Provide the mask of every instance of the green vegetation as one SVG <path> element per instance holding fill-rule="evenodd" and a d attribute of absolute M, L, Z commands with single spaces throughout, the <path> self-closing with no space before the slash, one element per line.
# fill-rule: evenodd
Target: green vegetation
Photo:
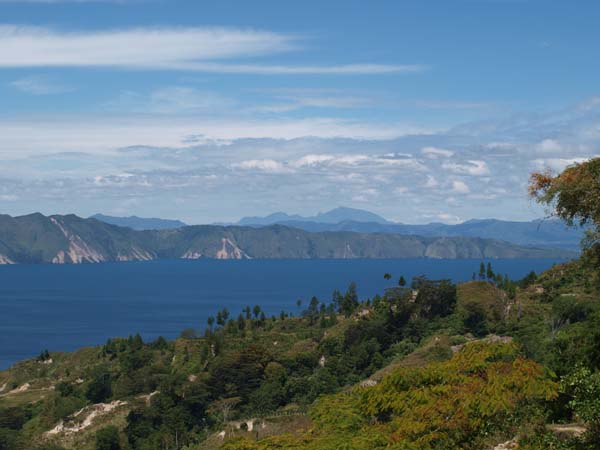
<path fill-rule="evenodd" d="M 312 233 L 298 229 L 277 225 L 262 228 L 210 226 L 189 226 L 171 230 L 135 231 L 129 228 L 112 225 L 93 219 L 83 219 L 73 215 L 47 217 L 37 213 L 19 217 L 0 215 L 0 261 L 8 261 L 16 263 L 70 263 L 177 258 L 273 258 L 303 259 L 316 258 L 542 258 L 569 258 L 575 255 L 573 251 L 542 248 L 529 248 L 497 240 L 466 237 L 423 237 L 384 233 L 324 232 Z"/>
<path fill-rule="evenodd" d="M 344 292 L 335 291 L 327 304 L 313 297 L 296 318 L 285 312 L 268 318 L 259 306 L 247 307 L 237 316 L 223 309 L 210 319 L 201 338 L 195 330 L 185 330 L 179 340 L 169 342 L 161 338 L 145 344 L 139 335 L 109 340 L 104 346 L 66 354 L 42 352 L 38 358 L 18 364 L 0 376 L 11 392 L 0 397 L 0 449 L 35 449 L 43 445 L 59 445 L 68 449 L 178 449 L 227 448 L 231 449 L 306 448 L 405 448 L 426 449 L 451 448 L 478 449 L 517 437 L 523 448 L 592 448 L 599 424 L 600 315 L 595 284 L 587 283 L 590 268 L 582 261 L 556 266 L 539 277 L 532 273 L 518 283 L 494 273 L 493 266 L 484 266 L 483 278 L 457 286 L 449 281 L 417 277 L 409 284 L 398 282 L 381 296 L 359 301 L 354 283 Z M 581 422 L 586 432 L 579 436 L 559 437 L 544 424 Z"/>

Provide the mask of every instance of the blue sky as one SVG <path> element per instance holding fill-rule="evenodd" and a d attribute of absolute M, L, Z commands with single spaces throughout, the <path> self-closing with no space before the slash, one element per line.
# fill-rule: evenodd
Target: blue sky
<path fill-rule="evenodd" d="M 481 0 L 429 1 L 230 1 L 208 2 L 175 0 L 65 1 L 0 1 L 0 212 L 9 213 L 137 214 L 178 218 L 193 223 L 234 220 L 244 215 L 266 214 L 278 210 L 308 215 L 340 205 L 369 209 L 401 222 L 457 221 L 488 217 L 523 220 L 544 215 L 525 195 L 528 172 L 545 168 L 557 169 L 597 155 L 600 138 L 600 62 L 598 58 L 600 4 L 592 1 Z"/>

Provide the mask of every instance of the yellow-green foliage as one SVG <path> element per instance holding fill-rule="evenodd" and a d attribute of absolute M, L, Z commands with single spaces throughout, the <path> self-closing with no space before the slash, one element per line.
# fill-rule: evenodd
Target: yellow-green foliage
<path fill-rule="evenodd" d="M 316 402 L 311 412 L 314 425 L 312 432 L 302 437 L 288 436 L 267 439 L 258 442 L 244 441 L 229 442 L 223 447 L 229 450 L 254 449 L 384 449 L 483 449 L 490 436 L 513 432 L 516 425 L 526 423 L 536 403 L 556 397 L 557 387 L 538 363 L 520 357 L 515 344 L 493 344 L 477 342 L 467 345 L 449 361 L 430 364 L 424 368 L 398 368 L 373 387 L 357 387 L 349 392 L 323 397 Z"/>
<path fill-rule="evenodd" d="M 488 320 L 493 323 L 498 323 L 504 318 L 504 314 L 508 299 L 506 293 L 489 282 L 481 281 L 475 281 L 457 285 L 457 307 L 461 310 L 467 308 L 472 304 L 476 304 L 481 306 Z"/>

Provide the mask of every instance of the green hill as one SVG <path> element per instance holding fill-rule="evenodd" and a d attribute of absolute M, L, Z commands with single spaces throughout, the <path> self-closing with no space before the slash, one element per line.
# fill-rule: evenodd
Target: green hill
<path fill-rule="evenodd" d="M 183 330 L 181 338 L 170 342 L 160 338 L 145 344 L 139 336 L 110 339 L 104 346 L 67 353 L 41 353 L 37 359 L 25 361 L 0 374 L 0 448 L 94 450 L 99 448 L 142 449 L 347 449 L 484 449 L 491 448 L 550 449 L 596 449 L 600 419 L 600 346 L 600 309 L 595 271 L 577 260 L 516 282 L 499 277 L 456 285 L 446 280 L 414 279 L 411 287 L 392 288 L 376 298 L 358 300 L 354 285 L 325 303 L 313 298 L 300 317 L 265 317 L 260 307 L 249 307 L 238 313 L 221 310 L 199 338 L 194 330 Z M 113 443 L 114 447 L 102 447 L 104 441 Z"/>
<path fill-rule="evenodd" d="M 45 217 L 39 213 L 18 217 L 0 216 L 0 264 L 15 263 L 92 263 L 112 261 L 132 261 L 174 258 L 194 259 L 203 258 L 232 259 L 273 258 L 299 259 L 322 258 L 500 258 L 570 258 L 576 256 L 572 251 L 523 247 L 506 242 L 488 239 L 460 237 L 423 237 L 381 233 L 327 232 L 310 232 L 278 225 L 261 228 L 230 226 L 190 226 L 169 230 L 155 230 L 137 231 L 92 219 L 83 219 L 73 215 Z"/>

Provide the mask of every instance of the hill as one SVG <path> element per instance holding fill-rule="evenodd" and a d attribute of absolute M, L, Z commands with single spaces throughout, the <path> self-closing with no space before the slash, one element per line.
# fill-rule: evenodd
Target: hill
<path fill-rule="evenodd" d="M 320 258 L 498 258 L 572 258 L 576 253 L 562 250 L 523 247 L 497 240 L 459 237 L 421 237 L 384 233 L 318 232 L 314 233 L 278 225 L 258 228 L 248 227 L 203 225 L 182 227 L 172 230 L 152 230 L 140 231 L 108 224 L 95 219 L 83 219 L 73 215 L 47 217 L 38 213 L 20 217 L 0 216 L 0 263 L 92 263 L 112 261 L 132 261 L 175 258 L 193 259 L 204 258 L 228 259 L 277 258 L 301 259 Z"/>
<path fill-rule="evenodd" d="M 507 241 L 519 245 L 578 250 L 583 234 L 583 230 L 567 226 L 559 220 L 536 220 L 529 222 L 517 222 L 492 219 L 480 220 L 472 220 L 454 225 L 435 223 L 416 225 L 389 223 L 364 222 L 347 220 L 336 223 L 327 223 L 286 219 L 276 220 L 276 223 L 312 232 L 335 231 L 348 231 L 364 233 L 389 233 L 405 235 L 416 235 L 430 237 L 436 236 L 459 237 L 474 237 Z"/>
<path fill-rule="evenodd" d="M 135 216 L 123 217 L 110 216 L 101 214 L 96 214 L 90 217 L 90 218 L 114 225 L 131 228 L 135 230 L 160 230 L 181 228 L 187 225 L 183 222 L 178 220 L 172 220 L 156 218 L 143 218 Z"/>
<path fill-rule="evenodd" d="M 454 285 L 446 280 L 413 279 L 411 287 L 391 287 L 381 296 L 360 301 L 352 284 L 345 293 L 334 293 L 331 302 L 313 299 L 299 318 L 283 313 L 268 319 L 258 306 L 235 313 L 222 309 L 200 338 L 193 330 L 185 330 L 178 340 L 145 342 L 138 336 L 110 339 L 104 346 L 67 353 L 41 351 L 39 358 L 25 361 L 0 374 L 0 448 L 38 450 L 120 448 L 139 450 L 162 448 L 201 450 L 221 448 L 230 450 L 303 449 L 370 449 L 401 448 L 423 450 L 458 448 L 467 450 L 499 448 L 589 450 L 598 448 L 598 396 L 600 385 L 594 372 L 600 368 L 597 343 L 600 312 L 596 275 L 578 261 L 558 266 L 541 275 L 516 282 L 491 274 L 486 280 Z M 99 447 L 99 443 L 112 442 L 112 447 Z"/>

